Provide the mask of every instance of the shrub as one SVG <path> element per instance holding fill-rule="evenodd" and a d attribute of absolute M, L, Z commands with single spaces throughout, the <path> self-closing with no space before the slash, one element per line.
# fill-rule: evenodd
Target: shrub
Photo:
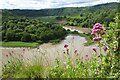
<path fill-rule="evenodd" d="M 31 36 L 30 34 L 25 32 L 22 37 L 21 40 L 23 42 L 28 42 L 32 41 Z"/>
<path fill-rule="evenodd" d="M 38 40 L 37 43 L 42 44 L 43 42 L 44 41 Z"/>

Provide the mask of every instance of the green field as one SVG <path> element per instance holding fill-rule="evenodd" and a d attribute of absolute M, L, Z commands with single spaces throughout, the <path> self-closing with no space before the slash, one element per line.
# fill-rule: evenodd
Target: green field
<path fill-rule="evenodd" d="M 34 48 L 38 46 L 39 44 L 35 42 L 0 42 L 0 46 L 7 47 L 30 47 Z"/>
<path fill-rule="evenodd" d="M 70 18 L 74 18 L 72 19 L 76 18 L 74 19 L 83 18 L 79 15 L 74 15 L 72 16 L 67 16 Z"/>
<path fill-rule="evenodd" d="M 56 17 L 58 16 L 42 16 L 44 17 L 40 17 L 36 18 L 39 19 L 44 22 L 55 22 L 56 21 Z"/>

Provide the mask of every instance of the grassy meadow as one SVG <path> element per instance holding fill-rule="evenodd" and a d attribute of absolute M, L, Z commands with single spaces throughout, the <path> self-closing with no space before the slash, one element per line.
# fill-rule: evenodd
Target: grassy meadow
<path fill-rule="evenodd" d="M 38 47 L 39 44 L 35 42 L 0 42 L 0 46 L 5 47 L 30 47 L 34 48 Z"/>

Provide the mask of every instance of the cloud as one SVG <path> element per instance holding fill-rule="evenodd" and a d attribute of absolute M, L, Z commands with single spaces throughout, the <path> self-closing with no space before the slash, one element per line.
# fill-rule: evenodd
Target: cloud
<path fill-rule="evenodd" d="M 66 0 L 0 0 L 0 9 L 41 9 L 50 8 L 54 8 L 69 7 L 79 7 L 90 6 L 100 4 L 111 2 L 118 2 L 118 0 L 68 0 L 70 1 Z"/>

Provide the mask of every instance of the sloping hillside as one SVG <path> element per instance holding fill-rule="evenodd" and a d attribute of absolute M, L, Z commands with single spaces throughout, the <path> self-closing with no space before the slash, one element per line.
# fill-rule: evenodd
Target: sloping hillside
<path fill-rule="evenodd" d="M 117 3 L 113 2 L 115 3 L 110 3 L 97 5 L 88 7 L 74 7 L 62 8 L 52 9 L 48 9 L 34 10 L 21 10 L 17 9 L 11 10 L 3 10 L 3 15 L 5 14 L 9 15 L 8 14 L 12 15 L 11 14 L 13 15 L 22 16 L 34 17 L 43 16 L 56 16 L 61 15 L 59 16 L 70 15 L 74 15 L 86 13 L 98 11 L 102 10 L 103 11 L 108 11 L 109 10 L 110 11 L 119 9 L 118 8 L 118 4 L 120 3 Z"/>

